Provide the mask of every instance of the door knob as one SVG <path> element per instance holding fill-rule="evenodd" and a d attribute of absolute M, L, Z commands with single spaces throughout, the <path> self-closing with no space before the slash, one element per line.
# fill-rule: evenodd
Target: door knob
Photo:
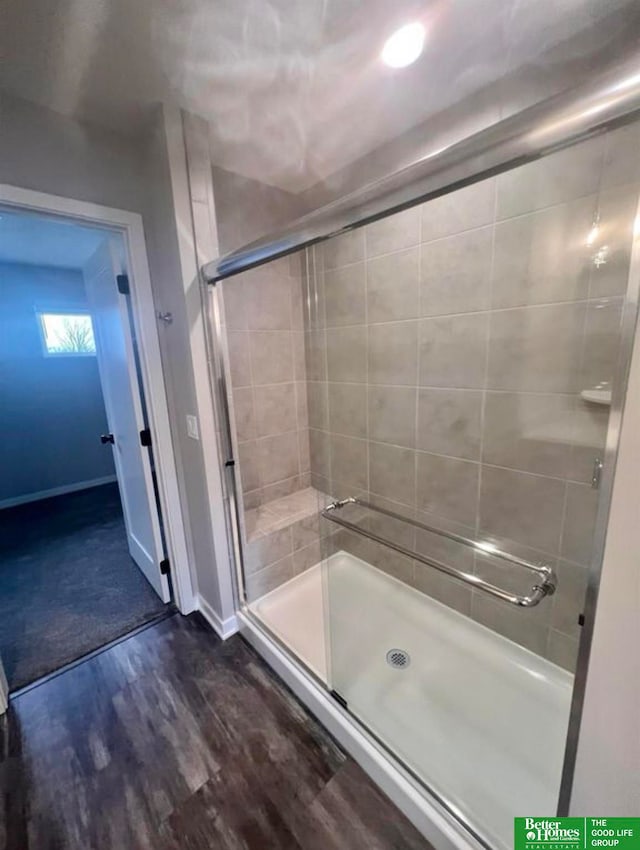
<path fill-rule="evenodd" d="M 100 436 L 100 440 L 102 444 L 106 444 L 109 443 L 114 444 L 114 435 L 111 433 L 107 434 L 103 434 Z"/>

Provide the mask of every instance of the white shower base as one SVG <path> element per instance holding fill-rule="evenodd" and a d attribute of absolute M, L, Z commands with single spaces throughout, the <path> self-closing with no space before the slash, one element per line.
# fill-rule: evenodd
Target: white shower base
<path fill-rule="evenodd" d="M 348 702 L 349 709 L 420 778 L 441 797 L 492 847 L 512 848 L 514 816 L 547 816 L 555 814 L 574 677 L 566 671 L 347 553 L 340 552 L 279 587 L 249 606 L 275 635 Z M 412 659 L 406 669 L 394 669 L 386 661 L 386 652 L 393 647 L 407 651 Z"/>

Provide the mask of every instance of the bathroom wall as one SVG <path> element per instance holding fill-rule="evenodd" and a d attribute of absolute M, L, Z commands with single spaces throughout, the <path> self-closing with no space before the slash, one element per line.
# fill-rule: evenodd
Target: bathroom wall
<path fill-rule="evenodd" d="M 2 436 L 0 447 L 0 504 L 66 487 L 88 485 L 100 479 L 116 478 L 111 448 L 102 446 L 98 437 L 108 429 L 96 357 L 46 357 L 44 353 L 36 306 L 88 308 L 82 274 L 76 270 L 0 262 L 0 432 Z"/>
<path fill-rule="evenodd" d="M 609 387 L 615 371 L 621 313 L 640 178 L 639 133 L 631 126 L 354 231 L 309 250 L 309 312 L 305 332 L 312 484 L 336 496 L 366 494 L 402 514 L 505 544 L 512 552 L 553 564 L 559 577 L 557 594 L 530 611 L 513 608 L 416 562 L 346 534 L 340 541 L 382 568 L 514 640 L 570 669 L 574 666 L 597 497 L 590 484 L 595 457 L 602 455 L 609 408 L 583 400 L 581 391 Z M 529 574 L 493 558 L 474 559 L 463 547 L 405 527 L 397 531 L 403 542 L 521 593 L 531 586 Z"/>

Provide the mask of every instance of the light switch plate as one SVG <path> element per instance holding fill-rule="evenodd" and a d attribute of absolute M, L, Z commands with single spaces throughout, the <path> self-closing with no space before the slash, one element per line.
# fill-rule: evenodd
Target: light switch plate
<path fill-rule="evenodd" d="M 187 433 L 189 437 L 195 440 L 199 440 L 199 430 L 197 416 L 186 414 L 187 429 Z"/>

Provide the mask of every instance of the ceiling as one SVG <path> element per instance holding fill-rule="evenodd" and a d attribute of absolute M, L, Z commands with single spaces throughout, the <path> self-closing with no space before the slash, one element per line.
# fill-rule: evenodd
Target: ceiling
<path fill-rule="evenodd" d="M 296 0 L 31 0 L 3 0 L 0 23 L 1 84 L 8 91 L 69 115 L 136 136 L 142 130 L 153 103 L 163 101 L 178 104 L 210 119 L 213 160 L 221 166 L 294 192 L 302 191 L 384 143 L 521 68 L 546 69 L 542 58 L 555 50 L 558 65 L 608 49 L 614 54 L 617 40 L 629 38 L 629 21 L 619 13 L 640 6 L 630 0 Z M 427 46 L 421 58 L 409 68 L 393 70 L 381 64 L 378 53 L 385 38 L 399 25 L 420 18 L 427 28 Z"/>
<path fill-rule="evenodd" d="M 15 263 L 40 266 L 81 269 L 95 252 L 106 236 L 105 231 L 80 226 L 72 222 L 22 212 L 18 213 L 0 208 L 0 262 Z"/>

